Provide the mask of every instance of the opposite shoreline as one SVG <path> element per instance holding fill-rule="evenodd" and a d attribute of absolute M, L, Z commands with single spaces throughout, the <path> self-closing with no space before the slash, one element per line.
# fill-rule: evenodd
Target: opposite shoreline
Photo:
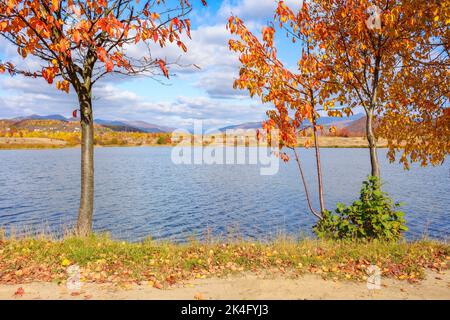
<path fill-rule="evenodd" d="M 81 145 L 71 145 L 62 140 L 43 138 L 0 138 L 0 150 L 13 150 L 28 149 L 32 150 L 47 149 L 77 148 Z M 368 148 L 367 141 L 364 137 L 320 137 L 320 148 Z M 177 145 L 175 144 L 156 144 L 125 144 L 95 145 L 96 148 L 111 147 L 172 147 Z M 224 144 L 212 143 L 208 144 L 194 143 L 193 147 L 215 147 L 219 146 L 232 147 L 236 145 L 230 144 Z M 388 146 L 386 140 L 380 140 L 377 148 L 385 148 Z M 298 147 L 304 147 L 304 143 L 306 142 L 306 138 L 301 138 Z M 238 147 L 255 147 L 259 145 L 246 145 L 242 144 Z M 313 147 L 314 145 L 309 146 Z"/>

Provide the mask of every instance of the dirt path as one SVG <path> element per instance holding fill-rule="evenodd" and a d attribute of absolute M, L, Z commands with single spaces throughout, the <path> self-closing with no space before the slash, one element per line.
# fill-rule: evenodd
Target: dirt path
<path fill-rule="evenodd" d="M 246 276 L 217 279 L 218 278 L 195 280 L 180 286 L 162 290 L 157 289 L 145 284 L 128 288 L 120 288 L 107 285 L 89 284 L 84 284 L 80 293 L 71 294 L 65 286 L 52 283 L 35 283 L 19 285 L 0 285 L 0 300 L 9 299 L 236 299 L 240 300 L 253 299 L 441 299 L 450 300 L 450 272 L 441 273 L 427 272 L 427 278 L 419 283 L 411 284 L 405 281 L 382 279 L 382 288 L 369 293 L 365 283 L 359 283 L 348 281 L 340 281 L 324 280 L 314 275 L 306 275 L 298 279 L 274 278 L 263 278 L 250 275 Z M 14 295 L 20 287 L 24 291 L 23 295 Z"/>

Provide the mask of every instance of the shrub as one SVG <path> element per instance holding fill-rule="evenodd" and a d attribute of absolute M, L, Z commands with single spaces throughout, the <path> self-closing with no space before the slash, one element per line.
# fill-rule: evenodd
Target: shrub
<path fill-rule="evenodd" d="M 329 211 L 325 211 L 322 219 L 312 228 L 319 238 L 342 239 L 364 239 L 369 240 L 376 239 L 389 241 L 398 240 L 407 229 L 404 218 L 404 213 L 396 209 L 401 205 L 394 202 L 385 192 L 381 191 L 381 184 L 378 178 L 369 175 L 368 180 L 363 182 L 359 200 L 353 202 L 353 204 L 347 207 L 343 203 L 338 203 L 335 213 Z"/>
<path fill-rule="evenodd" d="M 161 145 L 164 144 L 169 144 L 170 142 L 170 137 L 166 135 L 161 135 L 163 136 L 159 136 L 157 140 L 157 144 Z"/>

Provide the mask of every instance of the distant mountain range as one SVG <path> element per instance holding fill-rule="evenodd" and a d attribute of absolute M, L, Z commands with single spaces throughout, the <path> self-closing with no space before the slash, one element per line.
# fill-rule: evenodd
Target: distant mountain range
<path fill-rule="evenodd" d="M 114 131 L 131 132 L 160 133 L 166 133 L 174 131 L 174 128 L 154 124 L 143 121 L 135 120 L 136 121 L 126 120 L 115 120 L 95 119 L 94 122 L 97 126 L 108 128 Z M 346 131 L 353 135 L 364 135 L 365 129 L 365 115 L 360 113 L 347 117 L 320 117 L 317 124 L 323 125 L 325 129 L 334 126 L 338 129 L 346 128 Z M 73 122 L 79 121 L 79 119 L 73 118 L 67 118 L 61 115 L 56 114 L 44 116 L 35 114 L 33 115 L 0 120 L 6 122 L 12 122 L 16 126 L 22 123 L 25 127 L 30 125 L 22 122 L 34 120 L 51 120 L 59 123 L 59 125 L 52 124 L 55 130 L 63 129 L 69 125 L 69 130 L 73 130 Z M 256 122 L 249 122 L 223 127 L 212 131 L 223 132 L 229 130 L 246 129 L 257 129 L 262 128 L 262 121 Z M 308 126 L 309 122 L 305 120 L 304 126 Z"/>
<path fill-rule="evenodd" d="M 111 129 L 115 131 L 138 132 L 154 133 L 163 132 L 171 132 L 175 129 L 169 127 L 152 124 L 144 121 L 112 120 L 94 119 L 94 123 Z M 67 118 L 61 115 L 56 114 L 44 116 L 35 114 L 32 115 L 13 118 L 8 120 L 16 122 L 27 120 L 53 120 L 69 122 L 70 121 L 78 121 L 78 119 L 72 118 Z"/>
<path fill-rule="evenodd" d="M 320 117 L 317 121 L 319 125 L 323 125 L 325 127 L 336 126 L 334 127 L 341 128 L 351 126 L 354 122 L 359 121 L 364 118 L 365 118 L 364 114 L 359 113 L 359 114 L 354 115 L 347 117 Z M 244 130 L 251 129 L 257 129 L 262 128 L 262 122 L 248 122 L 240 124 L 233 125 L 220 128 L 217 130 L 223 132 L 227 130 L 231 130 L 244 129 Z M 309 121 L 305 121 L 303 125 L 306 126 L 310 125 Z"/>

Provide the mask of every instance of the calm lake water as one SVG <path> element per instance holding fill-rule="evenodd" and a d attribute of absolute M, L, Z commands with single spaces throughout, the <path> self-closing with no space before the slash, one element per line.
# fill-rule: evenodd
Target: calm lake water
<path fill-rule="evenodd" d="M 292 235 L 311 234 L 311 227 L 316 219 L 309 213 L 295 162 L 281 163 L 278 174 L 271 176 L 261 176 L 258 165 L 174 165 L 171 160 L 171 147 L 138 147 L 134 148 L 99 148 L 95 150 L 95 202 L 94 227 L 96 231 L 111 233 L 115 239 L 140 240 L 150 235 L 155 239 L 186 240 L 193 236 L 202 237 L 209 232 L 216 236 L 237 235 L 247 238 L 269 239 L 281 233 Z M 0 226 L 7 230 L 47 230 L 58 233 L 74 224 L 77 215 L 80 179 L 79 174 L 80 149 L 61 149 L 57 150 L 0 150 Z M 406 236 L 411 239 L 427 235 L 434 238 L 448 239 L 450 234 L 450 167 L 447 160 L 442 166 L 423 168 L 416 166 L 405 172 L 400 164 L 389 164 L 385 157 L 386 151 L 381 149 L 379 153 L 385 189 L 395 200 L 403 202 L 409 229 Z M 323 172 L 325 185 L 325 199 L 327 208 L 334 208 L 337 202 L 349 203 L 358 196 L 361 183 L 369 171 L 368 149 L 322 149 Z M 313 195 L 316 186 L 313 151 L 301 149 L 304 167 Z"/>

